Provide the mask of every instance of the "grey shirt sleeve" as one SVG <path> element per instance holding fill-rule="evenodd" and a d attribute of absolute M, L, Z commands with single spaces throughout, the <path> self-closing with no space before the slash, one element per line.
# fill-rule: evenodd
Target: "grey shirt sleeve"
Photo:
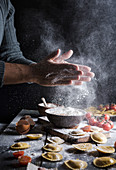
<path fill-rule="evenodd" d="M 19 43 L 18 43 L 16 35 L 16 31 L 14 25 L 14 14 L 15 10 L 10 1 L 11 0 L 3 0 L 0 2 L 5 2 L 0 4 L 0 11 L 1 9 L 0 16 L 1 20 L 0 25 L 2 32 L 0 30 L 0 34 L 4 34 L 0 36 L 1 40 L 0 41 L 0 59 L 2 62 L 0 61 L 0 84 L 2 87 L 3 83 L 4 69 L 5 68 L 4 65 L 5 65 L 4 62 L 14 63 L 23 64 L 28 64 L 36 63 L 32 61 L 25 58 L 22 53 L 20 49 Z"/>

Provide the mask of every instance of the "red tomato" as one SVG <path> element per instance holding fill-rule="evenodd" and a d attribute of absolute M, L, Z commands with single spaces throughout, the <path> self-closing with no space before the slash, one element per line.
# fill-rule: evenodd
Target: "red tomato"
<path fill-rule="evenodd" d="M 32 161 L 31 157 L 27 156 L 22 156 L 18 157 L 18 158 L 20 165 L 26 165 L 30 162 Z"/>
<path fill-rule="evenodd" d="M 116 149 L 116 142 L 115 140 L 114 146 Z"/>
<path fill-rule="evenodd" d="M 88 112 L 87 114 L 86 112 L 86 119 L 87 119 L 91 118 L 92 114 L 93 113 Z"/>
<path fill-rule="evenodd" d="M 111 109 L 116 111 L 116 104 L 111 104 Z"/>
<path fill-rule="evenodd" d="M 103 118 L 106 120 L 109 120 L 110 118 L 111 117 L 107 114 L 103 114 L 102 117 Z"/>
<path fill-rule="evenodd" d="M 18 152 L 13 152 L 14 157 L 17 158 L 20 156 L 23 156 L 24 155 L 24 151 L 16 151 Z"/>
<path fill-rule="evenodd" d="M 105 106 L 106 110 L 109 110 L 110 109 L 110 105 L 108 104 L 106 105 Z"/>
<path fill-rule="evenodd" d="M 98 121 L 96 125 L 97 126 L 101 128 L 102 128 L 105 121 L 106 120 L 100 120 L 102 121 Z"/>
<path fill-rule="evenodd" d="M 107 122 L 109 122 L 111 126 L 111 130 L 114 126 L 114 123 L 110 120 Z"/>
<path fill-rule="evenodd" d="M 116 106 L 115 104 L 114 110 L 116 111 Z"/>
<path fill-rule="evenodd" d="M 101 121 L 105 120 L 104 119 L 102 116 L 98 116 L 97 119 L 98 122 Z"/>
<path fill-rule="evenodd" d="M 91 130 L 91 126 L 89 125 L 86 126 L 81 128 L 84 132 L 90 132 Z"/>
<path fill-rule="evenodd" d="M 109 122 L 105 122 L 103 125 L 103 129 L 107 131 L 109 131 L 111 128 L 111 126 Z"/>
<path fill-rule="evenodd" d="M 97 119 L 96 119 L 93 117 L 92 116 L 89 120 L 89 124 L 93 126 L 95 126 L 97 123 L 98 122 Z"/>

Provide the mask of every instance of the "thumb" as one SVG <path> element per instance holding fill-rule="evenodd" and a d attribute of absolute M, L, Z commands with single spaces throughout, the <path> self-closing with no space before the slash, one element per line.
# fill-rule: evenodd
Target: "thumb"
<path fill-rule="evenodd" d="M 54 59 L 55 62 L 64 62 L 64 60 L 66 60 L 70 58 L 73 54 L 73 52 L 74 51 L 70 50 L 69 51 L 65 53 Z"/>
<path fill-rule="evenodd" d="M 54 52 L 48 56 L 47 57 L 46 59 L 49 60 L 54 60 L 59 57 L 59 56 L 61 52 L 61 50 L 59 48 L 58 50 Z"/>

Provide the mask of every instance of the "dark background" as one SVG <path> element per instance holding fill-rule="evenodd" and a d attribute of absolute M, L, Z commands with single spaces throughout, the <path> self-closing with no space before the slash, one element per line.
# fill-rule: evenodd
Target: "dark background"
<path fill-rule="evenodd" d="M 59 48 L 64 52 L 70 49 L 74 50 L 74 56 L 68 61 L 75 63 L 87 65 L 91 67 L 93 72 L 95 72 L 95 78 L 90 82 L 78 87 L 57 87 L 53 88 L 46 87 L 42 87 L 36 84 L 28 84 L 16 85 L 4 86 L 0 91 L 0 104 L 1 112 L 6 118 L 6 114 L 12 115 L 8 120 L 12 119 L 21 109 L 37 109 L 37 104 L 41 102 L 41 97 L 44 96 L 47 101 L 66 105 L 67 106 L 79 107 L 84 108 L 91 105 L 105 104 L 113 102 L 116 103 L 116 96 L 115 98 L 116 90 L 115 86 L 116 84 L 116 74 L 115 76 L 116 68 L 116 52 L 115 48 L 116 44 L 116 36 L 115 32 L 116 28 L 116 0 L 57 0 L 59 1 L 51 0 L 11 0 L 11 1 L 15 8 L 15 25 L 17 32 L 17 37 L 24 55 L 25 57 L 37 62 L 55 50 Z"/>

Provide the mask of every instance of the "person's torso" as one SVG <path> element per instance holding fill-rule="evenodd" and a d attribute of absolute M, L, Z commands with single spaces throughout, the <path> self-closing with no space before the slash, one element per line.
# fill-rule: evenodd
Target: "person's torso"
<path fill-rule="evenodd" d="M 10 0 L 0 0 L 0 47 L 1 45 L 4 33 L 4 30 L 6 22 L 8 22 L 9 19 L 12 14 L 13 12 L 14 14 L 14 8 L 10 2 Z"/>

